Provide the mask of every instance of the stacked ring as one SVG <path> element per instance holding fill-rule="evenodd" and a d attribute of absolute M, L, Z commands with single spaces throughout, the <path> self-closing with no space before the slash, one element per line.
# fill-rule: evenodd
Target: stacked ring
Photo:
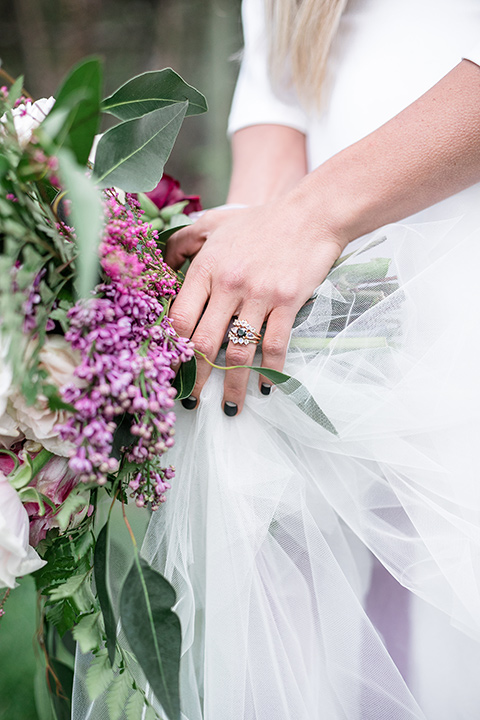
<path fill-rule="evenodd" d="M 228 339 L 235 344 L 242 344 L 247 345 L 251 343 L 257 344 L 261 341 L 261 336 L 252 325 L 250 325 L 246 320 L 234 319 L 232 326 L 228 333 Z"/>

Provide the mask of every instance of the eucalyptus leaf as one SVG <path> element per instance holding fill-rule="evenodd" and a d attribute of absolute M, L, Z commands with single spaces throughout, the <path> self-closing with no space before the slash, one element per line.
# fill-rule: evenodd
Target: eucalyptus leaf
<path fill-rule="evenodd" d="M 104 620 L 106 636 L 106 644 L 111 665 L 114 663 L 116 646 L 116 623 L 108 585 L 109 569 L 109 523 L 107 522 L 100 532 L 96 543 L 94 559 L 94 574 L 97 593 Z"/>
<path fill-rule="evenodd" d="M 146 72 L 133 78 L 123 85 L 112 95 L 102 102 L 102 110 L 109 113 L 122 120 L 134 119 L 164 107 L 177 103 L 188 101 L 187 116 L 203 113 L 207 111 L 207 105 L 205 97 L 193 87 L 185 82 L 179 75 L 170 68 L 159 71 Z"/>
<path fill-rule="evenodd" d="M 150 567 L 146 561 L 136 556 L 122 589 L 120 599 L 120 610 L 122 626 L 128 642 L 152 689 L 170 720 L 180 720 L 179 673 L 181 642 L 181 629 L 178 616 L 170 610 L 176 600 L 175 591 L 165 578 Z"/>
<path fill-rule="evenodd" d="M 113 186 L 120 188 L 127 192 L 147 192 L 154 189 L 162 177 L 164 165 L 170 154 L 184 118 L 188 105 L 187 101 L 159 109 L 141 117 L 123 122 L 104 133 L 97 146 L 94 172 L 97 179 L 97 185 L 102 188 Z"/>
<path fill-rule="evenodd" d="M 181 364 L 174 381 L 172 385 L 177 391 L 176 400 L 181 400 L 190 396 L 195 385 L 197 370 L 197 363 L 194 355 L 191 359 L 186 362 Z"/>
<path fill-rule="evenodd" d="M 338 435 L 337 430 L 316 402 L 305 386 L 296 379 L 284 373 L 268 368 L 246 366 L 250 369 L 262 375 L 270 380 L 296 404 L 301 410 L 322 427 L 333 434 Z"/>
<path fill-rule="evenodd" d="M 68 110 L 68 120 L 60 133 L 61 145 L 66 144 L 73 152 L 78 163 L 83 165 L 87 162 L 94 138 L 99 126 L 102 77 L 102 67 L 98 58 L 88 58 L 75 65 L 56 94 L 56 102 L 50 114 L 55 115 L 58 111 Z"/>
<path fill-rule="evenodd" d="M 71 223 L 75 229 L 77 247 L 79 255 L 76 261 L 77 274 L 76 287 L 79 297 L 86 298 L 97 283 L 99 267 L 98 250 L 103 224 L 102 206 L 100 194 L 89 177 L 85 173 L 74 161 L 70 153 L 62 150 L 59 154 L 60 173 L 68 192 L 68 197 L 71 202 Z"/>

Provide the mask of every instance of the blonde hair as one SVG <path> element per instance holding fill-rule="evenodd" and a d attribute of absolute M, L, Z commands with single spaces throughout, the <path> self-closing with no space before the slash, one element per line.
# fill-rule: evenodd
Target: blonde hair
<path fill-rule="evenodd" d="M 292 84 L 301 100 L 308 106 L 319 107 L 325 78 L 328 54 L 339 24 L 341 15 L 348 0 L 265 0 L 269 32 L 270 52 L 269 58 L 271 75 L 274 86 L 278 89 L 285 83 L 287 62 L 290 68 L 288 80 Z"/>

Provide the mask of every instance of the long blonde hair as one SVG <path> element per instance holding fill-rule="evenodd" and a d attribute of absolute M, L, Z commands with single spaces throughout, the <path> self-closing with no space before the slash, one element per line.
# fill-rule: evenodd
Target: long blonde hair
<path fill-rule="evenodd" d="M 278 88 L 284 84 L 287 62 L 292 71 L 289 80 L 293 85 L 300 99 L 308 106 L 319 106 L 325 78 L 328 54 L 347 0 L 265 0 L 267 23 L 270 35 L 270 70 L 274 86 Z"/>

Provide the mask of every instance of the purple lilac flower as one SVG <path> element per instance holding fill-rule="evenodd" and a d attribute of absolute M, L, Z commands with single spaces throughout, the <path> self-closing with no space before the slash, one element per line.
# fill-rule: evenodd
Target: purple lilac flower
<path fill-rule="evenodd" d="M 157 244 L 157 235 L 148 224 L 142 222 L 137 200 L 127 195 L 127 204 L 122 206 L 114 192 L 109 192 L 106 203 L 107 220 L 100 251 L 104 280 L 95 290 L 95 298 L 78 302 L 68 313 L 70 325 L 66 338 L 81 355 L 81 363 L 74 372 L 88 384 L 82 390 L 72 384 L 62 389 L 63 399 L 75 408 L 68 421 L 59 429 L 61 437 L 72 442 L 76 448 L 70 459 L 70 468 L 81 475 L 82 480 L 106 484 L 108 475 L 118 469 L 119 463 L 112 455 L 115 434 L 120 423 L 128 428 L 128 445 L 121 450 L 124 459 L 138 468 L 128 487 L 139 506 L 149 503 L 154 510 L 163 502 L 174 473 L 173 468 L 162 467 L 160 456 L 173 444 L 175 416 L 173 412 L 175 390 L 170 386 L 175 374 L 173 367 L 193 356 L 193 348 L 189 340 L 177 336 L 166 313 L 167 302 L 178 290 L 177 277 L 164 262 Z"/>

